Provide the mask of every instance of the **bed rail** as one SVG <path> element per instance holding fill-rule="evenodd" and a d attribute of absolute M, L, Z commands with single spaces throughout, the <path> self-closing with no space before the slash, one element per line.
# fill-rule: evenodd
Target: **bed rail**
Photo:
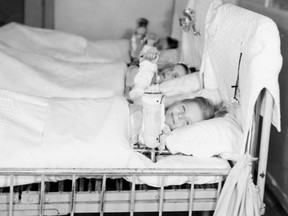
<path fill-rule="evenodd" d="M 257 184 L 260 190 L 260 198 L 263 203 L 265 188 L 266 175 L 267 169 L 268 155 L 269 149 L 270 135 L 271 125 L 273 114 L 273 110 L 274 102 L 273 98 L 271 94 L 266 88 L 263 92 L 263 98 L 265 95 L 265 100 L 263 101 L 264 105 L 263 117 L 262 121 L 260 139 L 259 157 L 257 177 Z M 258 109 L 258 112 L 260 112 L 260 109 Z"/>
<path fill-rule="evenodd" d="M 106 212 L 129 212 L 131 216 L 136 212 L 157 212 L 161 216 L 164 211 L 187 211 L 189 216 L 191 216 L 193 211 L 210 211 L 215 209 L 216 203 L 222 188 L 222 182 L 230 170 L 224 169 L 138 169 L 18 169 L 0 168 L 0 176 L 8 176 L 10 180 L 9 193 L 0 193 L 0 214 L 12 216 L 21 215 L 57 215 L 70 214 L 72 216 L 76 213 L 84 213 L 99 212 L 101 216 Z M 18 176 L 39 176 L 41 179 L 39 192 L 24 192 L 20 194 L 14 191 L 14 179 Z M 45 187 L 46 179 L 50 176 L 58 176 L 64 179 L 72 179 L 71 187 L 71 191 L 67 192 L 47 193 Z M 136 176 L 159 176 L 161 180 L 161 187 L 149 190 L 149 194 L 146 189 L 137 188 L 135 182 Z M 82 177 L 102 179 L 99 192 L 95 187 L 95 191 L 76 191 L 77 179 Z M 190 176 L 190 187 L 176 190 L 172 188 L 164 186 L 164 179 L 169 176 L 185 176 Z M 132 178 L 129 190 L 115 191 L 111 191 L 107 190 L 107 178 L 120 178 L 124 176 Z M 195 188 L 193 178 L 199 176 L 220 176 L 219 181 L 216 188 L 206 189 Z"/>

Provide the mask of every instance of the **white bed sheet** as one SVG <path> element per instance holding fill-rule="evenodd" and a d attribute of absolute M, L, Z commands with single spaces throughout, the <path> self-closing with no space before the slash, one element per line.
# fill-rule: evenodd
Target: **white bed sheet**
<path fill-rule="evenodd" d="M 75 63 L 62 61 L 58 59 L 34 54 L 29 52 L 9 48 L 1 45 L 0 42 L 0 88 L 3 89 L 31 95 L 47 97 L 92 97 L 96 98 L 103 97 L 107 97 L 115 95 L 122 95 L 124 91 L 124 84 L 125 74 L 127 67 L 124 62 L 98 63 Z"/>
<path fill-rule="evenodd" d="M 123 95 L 124 91 L 124 83 L 127 65 L 124 59 L 119 59 L 115 47 L 122 51 L 120 42 L 119 46 L 115 43 L 103 45 L 95 45 L 81 37 L 56 31 L 33 28 L 13 23 L 0 28 L 0 89 L 3 89 L 35 96 L 50 97 L 91 97 L 95 98 L 106 97 L 117 95 Z M 115 52 L 115 56 L 108 57 L 107 52 Z M 102 61 L 104 55 L 110 60 Z M 123 49 L 123 56 L 125 51 L 128 55 L 128 50 Z"/>
<path fill-rule="evenodd" d="M 130 41 L 125 39 L 111 40 L 102 40 L 92 41 L 78 35 L 49 29 L 45 29 L 27 26 L 15 23 L 12 22 L 0 28 L 0 42 L 9 47 L 24 51 L 28 51 L 40 55 L 48 56 L 70 62 L 80 62 L 84 63 L 93 62 L 107 62 L 120 61 L 128 63 L 130 62 L 129 50 L 130 48 Z"/>
<path fill-rule="evenodd" d="M 0 164 L 0 168 L 120 168 L 229 168 L 227 161 L 213 158 L 204 158 L 199 160 L 195 157 L 179 156 L 169 156 L 161 159 L 156 164 L 143 155 L 134 151 L 128 140 L 130 119 L 128 104 L 124 97 L 118 96 L 107 98 L 96 99 L 88 98 L 77 99 L 73 98 L 50 98 L 30 96 L 9 91 L 0 90 L 0 153 L 1 151 Z M 137 179 L 137 183 L 146 183 L 155 186 L 160 186 L 159 178 L 142 177 Z M 166 180 L 165 184 L 181 184 L 189 181 L 189 177 L 173 177 Z M 39 181 L 39 177 L 15 178 L 15 185 L 29 183 Z M 216 181 L 218 178 L 197 177 L 196 183 L 210 183 Z M 9 186 L 8 177 L 0 177 L 0 186 Z M 52 177 L 48 180 L 54 181 L 60 178 Z"/>

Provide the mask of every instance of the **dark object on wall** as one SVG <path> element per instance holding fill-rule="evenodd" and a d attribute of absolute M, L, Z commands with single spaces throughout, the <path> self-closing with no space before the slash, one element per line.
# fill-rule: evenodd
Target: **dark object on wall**
<path fill-rule="evenodd" d="M 0 3 L 0 26 L 4 25 L 11 22 L 23 23 L 24 21 L 24 0 L 1 0 Z"/>

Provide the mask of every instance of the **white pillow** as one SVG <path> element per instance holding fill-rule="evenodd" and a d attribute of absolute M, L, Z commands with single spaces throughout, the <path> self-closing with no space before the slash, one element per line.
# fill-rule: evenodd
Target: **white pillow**
<path fill-rule="evenodd" d="M 196 92 L 200 89 L 201 85 L 200 77 L 199 76 L 199 72 L 194 72 L 196 73 L 188 74 L 186 75 L 178 78 L 172 79 L 165 81 L 160 84 L 160 89 L 163 94 L 164 92 L 164 95 L 170 97 L 172 96 L 185 94 L 189 93 Z"/>
<path fill-rule="evenodd" d="M 232 114 L 228 113 L 225 116 L 199 122 L 189 126 L 178 128 L 167 135 L 166 140 L 166 145 L 170 152 L 174 154 L 179 153 L 201 157 L 209 157 L 217 154 L 224 153 L 228 153 L 241 154 L 242 147 L 241 146 L 241 141 L 242 131 L 235 118 Z"/>

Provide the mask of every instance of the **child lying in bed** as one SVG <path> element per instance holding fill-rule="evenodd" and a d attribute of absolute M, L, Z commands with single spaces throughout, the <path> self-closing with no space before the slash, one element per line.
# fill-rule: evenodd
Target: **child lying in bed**
<path fill-rule="evenodd" d="M 164 134 L 177 128 L 193 124 L 200 121 L 209 119 L 214 117 L 215 111 L 215 107 L 212 102 L 208 99 L 201 97 L 197 97 L 190 99 L 186 99 L 182 101 L 176 103 L 166 108 L 165 115 L 165 121 Z M 131 128 L 131 142 L 136 144 L 139 140 L 139 135 L 141 134 L 143 117 L 142 110 L 142 106 L 135 104 L 130 104 Z"/>
<path fill-rule="evenodd" d="M 155 72 L 155 74 L 152 79 L 151 82 L 151 84 L 155 84 L 157 80 L 157 78 L 160 83 L 162 82 L 176 78 L 181 77 L 187 74 L 191 73 L 191 72 L 187 65 L 183 63 L 179 63 L 175 64 L 168 64 L 160 70 L 158 72 L 158 78 L 155 77 L 157 76 Z M 125 92 L 128 93 L 134 86 L 134 79 L 137 74 L 139 71 L 139 66 L 133 65 L 131 67 L 130 65 L 127 71 L 125 84 L 126 88 Z"/>
<path fill-rule="evenodd" d="M 144 47 L 141 54 L 140 62 L 140 71 L 135 77 L 134 81 L 135 85 L 130 92 L 130 96 L 133 100 L 135 104 L 131 104 L 131 116 L 132 134 L 132 138 L 131 142 L 136 143 L 138 140 L 139 134 L 141 133 L 143 117 L 142 110 L 142 97 L 144 93 L 149 87 L 152 79 L 154 75 L 157 70 L 157 61 L 159 57 L 159 53 L 156 48 L 152 47 Z M 214 114 L 215 109 L 213 103 L 208 99 L 201 97 L 195 97 L 197 98 L 183 100 L 183 101 L 173 104 L 166 109 L 165 116 L 165 123 L 164 132 L 168 132 L 177 128 L 195 123 L 204 120 L 212 118 Z"/>
<path fill-rule="evenodd" d="M 160 54 L 156 47 L 146 46 L 142 50 L 140 60 L 139 67 L 133 66 L 131 73 L 127 75 L 125 91 L 126 98 L 137 102 L 142 97 L 138 97 L 138 91 L 141 90 L 139 95 L 143 94 L 144 90 L 143 88 L 137 88 L 137 85 L 145 85 L 145 89 L 149 87 L 148 91 L 151 91 L 152 89 L 160 91 L 167 97 L 175 96 L 175 94 L 181 94 L 189 92 L 196 92 L 201 88 L 200 79 L 199 73 L 192 73 L 188 67 L 184 64 L 180 63 L 172 66 L 171 65 L 167 67 L 159 72 L 158 71 L 158 62 Z M 157 72 L 160 74 L 157 76 Z"/>
<path fill-rule="evenodd" d="M 173 80 L 182 77 L 187 80 L 192 79 L 199 79 L 199 73 L 195 73 L 196 71 L 188 67 L 185 63 L 179 63 L 175 64 L 167 64 L 155 73 L 154 74 L 151 80 L 150 86 L 157 83 L 161 85 L 158 87 L 163 87 L 162 91 L 166 91 L 164 89 L 170 91 L 170 85 L 172 89 L 174 84 L 174 82 L 170 80 Z M 129 98 L 130 100 L 129 93 L 135 85 L 134 80 L 139 71 L 140 66 L 139 65 L 137 66 L 133 65 L 128 68 L 126 75 L 125 86 L 125 90 L 124 94 L 128 100 Z M 198 86 L 196 81 L 195 80 L 194 83 L 196 82 L 195 89 Z M 157 63 L 157 68 L 159 68 L 159 66 Z M 191 76 L 192 72 L 194 75 Z M 188 75 L 189 73 L 189 76 L 185 76 Z M 180 82 L 180 80 L 177 81 Z M 194 78 L 191 77 L 193 76 Z"/>

